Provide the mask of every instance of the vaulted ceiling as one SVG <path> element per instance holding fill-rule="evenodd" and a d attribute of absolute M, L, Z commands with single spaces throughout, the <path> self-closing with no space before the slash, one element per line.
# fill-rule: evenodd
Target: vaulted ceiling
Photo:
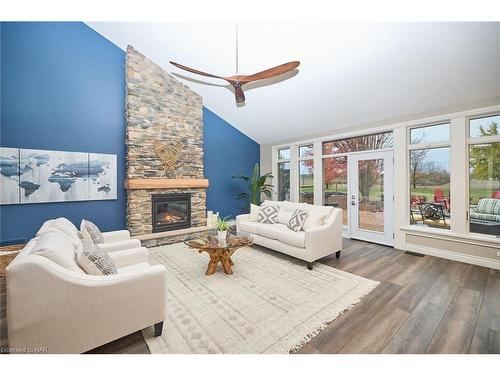
<path fill-rule="evenodd" d="M 500 97 L 500 23 L 373 23 L 363 24 L 341 23 L 331 24 L 293 23 L 242 23 L 238 24 L 239 46 L 239 74 L 254 73 L 291 60 L 301 60 L 299 71 L 285 76 L 275 84 L 264 81 L 245 88 L 246 102 L 244 106 L 237 106 L 232 92 L 224 81 L 198 76 L 178 69 L 169 64 L 169 60 L 218 75 L 235 75 L 235 23 L 87 23 L 95 30 L 124 50 L 129 44 L 157 63 L 202 96 L 204 105 L 260 144 L 364 125 L 365 124 L 437 111 L 445 108 L 468 105 Z"/>

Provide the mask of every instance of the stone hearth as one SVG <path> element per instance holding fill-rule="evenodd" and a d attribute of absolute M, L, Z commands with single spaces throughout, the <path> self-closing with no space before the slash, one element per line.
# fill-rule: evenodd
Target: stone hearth
<path fill-rule="evenodd" d="M 203 147 L 202 98 L 133 48 L 129 46 L 127 50 L 126 63 L 126 113 L 127 179 L 152 179 L 159 178 L 204 179 Z M 185 188 L 183 189 L 127 189 L 127 226 L 132 235 L 142 235 L 152 233 L 151 194 L 172 193 L 191 193 L 191 227 L 206 227 L 206 188 Z M 175 172 L 165 172 L 164 165 L 157 155 L 153 145 L 154 140 L 168 146 L 178 142 L 181 150 Z M 168 239 L 158 240 L 158 244 L 178 242 L 181 238 L 169 237 Z"/>

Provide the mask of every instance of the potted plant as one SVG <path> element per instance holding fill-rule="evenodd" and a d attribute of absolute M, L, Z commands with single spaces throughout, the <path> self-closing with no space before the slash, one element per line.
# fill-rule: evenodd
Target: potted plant
<path fill-rule="evenodd" d="M 248 192 L 241 192 L 237 194 L 237 199 L 244 199 L 248 201 L 247 207 L 249 207 L 251 203 L 260 206 L 261 202 L 261 195 L 263 194 L 270 198 L 271 196 L 273 185 L 267 183 L 267 178 L 273 178 L 272 173 L 267 173 L 261 176 L 260 173 L 260 168 L 258 163 L 256 163 L 253 170 L 252 176 L 236 175 L 232 178 L 244 180 L 248 185 Z"/>
<path fill-rule="evenodd" d="M 229 227 L 229 216 L 228 216 L 221 218 L 217 218 L 216 226 L 217 232 L 218 241 L 222 241 L 226 240 L 227 236 L 227 231 Z"/>

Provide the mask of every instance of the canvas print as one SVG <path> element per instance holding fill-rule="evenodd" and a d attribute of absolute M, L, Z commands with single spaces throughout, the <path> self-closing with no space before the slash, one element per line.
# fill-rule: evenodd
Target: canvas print
<path fill-rule="evenodd" d="M 88 153 L 20 149 L 20 183 L 19 181 L 21 203 L 30 203 L 53 202 L 87 200 L 89 195 L 88 192 Z"/>
<path fill-rule="evenodd" d="M 108 154 L 101 154 L 89 153 L 89 199 L 93 200 L 98 199 L 117 199 L 117 159 L 116 155 Z"/>
<path fill-rule="evenodd" d="M 0 147 L 0 204 L 16 204 L 20 202 L 19 181 L 19 149 L 15 148 L 8 148 Z"/>

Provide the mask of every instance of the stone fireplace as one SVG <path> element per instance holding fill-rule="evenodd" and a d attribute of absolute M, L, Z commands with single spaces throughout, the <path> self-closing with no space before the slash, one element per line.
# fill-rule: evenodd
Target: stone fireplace
<path fill-rule="evenodd" d="M 129 45 L 126 56 L 126 151 L 127 227 L 133 235 L 143 238 L 155 238 L 156 243 L 146 243 L 151 246 L 175 242 L 180 239 L 161 239 L 157 236 L 148 236 L 163 231 L 175 233 L 190 226 L 196 228 L 206 227 L 206 188 L 209 182 L 204 179 L 203 146 L 202 98 Z M 172 154 L 173 163 L 168 169 L 162 154 L 158 150 L 159 146 Z"/>

